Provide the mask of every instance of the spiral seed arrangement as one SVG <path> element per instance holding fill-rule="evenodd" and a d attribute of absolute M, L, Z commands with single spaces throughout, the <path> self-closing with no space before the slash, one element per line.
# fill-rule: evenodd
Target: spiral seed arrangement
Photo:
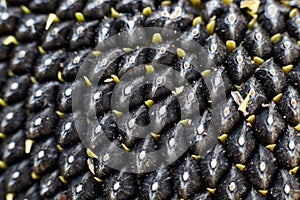
<path fill-rule="evenodd" d="M 62 0 L 1 0 L 0 9 L 0 136 L 1 140 L 0 165 L 0 199 L 200 199 L 300 199 L 299 173 L 300 153 L 300 42 L 300 3 L 296 0 L 247 0 L 202 0 L 179 1 L 141 0 Z M 175 30 L 185 36 L 181 40 L 195 40 L 207 50 L 209 61 L 214 63 L 222 75 L 227 98 L 221 113 L 221 123 L 214 125 L 220 127 L 219 141 L 207 155 L 200 157 L 198 153 L 211 119 L 211 112 L 209 96 L 203 80 L 211 71 L 199 71 L 190 62 L 194 56 L 186 54 L 185 49 L 178 49 L 175 54 L 170 52 L 171 45 L 159 34 L 153 34 L 153 43 L 163 43 L 163 47 L 156 49 L 112 49 L 101 62 L 106 68 L 91 102 L 99 119 L 100 126 L 93 131 L 104 134 L 118 147 L 129 152 L 143 152 L 153 151 L 163 147 L 178 148 L 173 138 L 181 134 L 181 128 L 190 122 L 181 118 L 177 96 L 184 88 L 173 91 L 158 85 L 167 77 L 173 76 L 171 70 L 164 70 L 152 83 L 133 91 L 120 80 L 127 71 L 140 64 L 154 62 L 164 64 L 179 72 L 194 88 L 194 94 L 186 97 L 191 113 L 197 108 L 200 112 L 200 118 L 193 122 L 197 124 L 189 149 L 175 162 L 148 173 L 136 174 L 115 170 L 104 164 L 111 158 L 109 153 L 100 157 L 83 145 L 75 128 L 72 111 L 72 97 L 77 73 L 88 53 L 98 57 L 102 53 L 94 50 L 98 43 L 120 32 L 135 30 L 139 27 L 158 27 Z M 142 126 L 149 123 L 149 110 L 156 103 L 158 113 L 166 118 L 166 122 L 160 132 L 154 132 L 145 140 L 135 138 L 119 130 L 115 121 L 122 113 L 111 109 L 111 96 L 116 85 L 124 88 L 122 95 L 133 93 L 130 100 L 131 128 L 136 123 Z M 146 65 L 144 69 L 146 74 L 156 70 L 152 65 Z M 89 77 L 84 77 L 84 85 L 90 87 Z M 123 54 L 117 59 L 109 60 L 119 54 Z M 145 154 L 139 153 L 141 159 Z"/>

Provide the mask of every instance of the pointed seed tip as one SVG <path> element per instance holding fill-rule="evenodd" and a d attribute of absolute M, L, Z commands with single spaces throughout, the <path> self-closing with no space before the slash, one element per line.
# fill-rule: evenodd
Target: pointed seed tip
<path fill-rule="evenodd" d="M 88 87 L 92 87 L 93 84 L 92 83 L 88 78 L 89 77 L 83 76 L 85 82 Z"/>
<path fill-rule="evenodd" d="M 226 134 L 223 134 L 217 138 L 222 142 L 225 143 L 225 142 L 228 137 L 228 135 Z"/>
<path fill-rule="evenodd" d="M 163 39 L 160 33 L 155 33 L 154 35 L 153 33 L 152 39 L 152 43 L 157 44 L 161 43 L 163 40 Z"/>
<path fill-rule="evenodd" d="M 213 194 L 215 193 L 216 189 L 217 188 L 207 188 L 207 191 Z"/>
<path fill-rule="evenodd" d="M 284 94 L 280 93 L 274 97 L 273 100 L 274 103 L 278 103 L 282 97 L 283 95 Z"/>
<path fill-rule="evenodd" d="M 276 147 L 276 144 L 269 144 L 271 145 L 267 145 L 266 148 L 270 150 L 272 152 L 273 152 L 275 147 Z"/>
<path fill-rule="evenodd" d="M 146 17 L 150 16 L 152 14 L 152 10 L 151 7 L 147 7 L 142 10 L 142 14 Z"/>
<path fill-rule="evenodd" d="M 186 52 L 182 49 L 181 48 L 177 48 L 177 54 L 179 58 L 182 58 L 186 56 Z"/>
<path fill-rule="evenodd" d="M 113 75 L 110 76 L 114 79 L 113 80 L 116 84 L 120 82 L 119 78 L 117 77 L 119 76 Z"/>
<path fill-rule="evenodd" d="M 258 192 L 264 196 L 268 193 L 268 190 L 258 190 Z"/>
<path fill-rule="evenodd" d="M 245 165 L 241 164 L 236 164 L 236 166 L 240 171 L 244 171 L 246 167 Z"/>
<path fill-rule="evenodd" d="M 79 22 L 84 22 L 85 21 L 85 17 L 84 17 L 83 13 L 79 12 L 76 12 L 75 15 L 76 20 Z"/>
<path fill-rule="evenodd" d="M 201 16 L 197 16 L 199 17 L 194 18 L 192 25 L 192 26 L 196 26 L 202 22 L 203 21 Z"/>
<path fill-rule="evenodd" d="M 98 156 L 89 148 L 87 148 L 86 152 L 89 157 L 92 158 L 96 158 L 97 160 Z"/>

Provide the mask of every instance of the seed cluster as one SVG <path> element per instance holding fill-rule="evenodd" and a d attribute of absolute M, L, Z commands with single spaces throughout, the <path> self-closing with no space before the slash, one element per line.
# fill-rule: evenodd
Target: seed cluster
<path fill-rule="evenodd" d="M 150 0 L 1 0 L 0 5 L 0 199 L 112 199 L 250 199 L 300 199 L 299 169 L 300 159 L 300 8 L 298 1 L 252 0 L 174 0 L 170 1 Z M 105 69 L 89 103 L 89 113 L 96 113 L 100 125 L 89 131 L 91 140 L 96 140 L 97 136 L 105 134 L 112 143 L 104 148 L 108 150 L 100 158 L 90 149 L 86 149 L 81 142 L 73 120 L 72 103 L 77 72 L 88 54 L 98 57 L 103 52 L 92 50 L 102 41 L 122 31 L 132 31 L 139 27 L 158 27 L 172 29 L 183 34 L 180 39 L 185 44 L 194 39 L 207 50 L 207 65 L 215 64 L 223 79 L 226 95 L 226 102 L 221 111 L 221 123 L 212 125 L 220 127 L 219 141 L 207 155 L 200 158 L 199 154 L 204 145 L 204 139 L 210 137 L 208 130 L 212 117 L 210 99 L 219 94 L 210 95 L 204 79 L 211 71 L 199 71 L 191 62 L 200 55 L 188 55 L 185 50 L 193 47 L 177 48 L 175 53 L 171 52 L 173 41 L 167 41 L 158 32 L 152 36 L 152 48 L 160 44 L 159 48 L 139 49 L 111 49 L 98 64 Z M 169 166 L 162 166 L 154 172 L 135 174 L 114 170 L 108 166 L 115 152 L 113 146 L 117 146 L 125 151 L 134 152 L 138 162 L 131 164 L 143 173 L 145 160 L 150 164 L 156 161 L 147 158 L 145 154 L 165 147 L 164 154 L 171 159 L 176 156 L 173 151 L 179 148 L 182 141 L 190 142 L 189 149 Z M 158 70 L 152 63 L 171 66 L 155 75 L 155 79 L 137 89 L 132 86 L 140 84 L 141 79 L 119 81 L 127 72 L 134 76 L 151 74 Z M 123 119 L 120 111 L 112 109 L 111 101 L 113 89 L 118 85 L 121 90 L 118 98 L 130 101 L 129 108 L 130 114 Z M 152 131 L 146 139 L 136 138 L 132 134 L 149 123 Z M 174 92 L 163 85 L 174 78 L 174 69 L 182 76 L 176 82 Z M 189 129 L 193 138 L 185 138 L 184 128 L 193 123 L 195 129 Z M 82 87 L 92 87 L 90 79 L 85 75 Z M 183 79 L 191 84 L 191 91 L 186 95 Z M 121 119 L 126 131 L 119 130 L 117 119 Z M 129 37 L 129 42 L 133 46 L 138 43 L 137 38 Z M 187 119 L 198 114 L 200 118 Z M 181 108 L 189 113 L 180 113 Z M 143 63 L 144 68 L 136 68 Z"/>

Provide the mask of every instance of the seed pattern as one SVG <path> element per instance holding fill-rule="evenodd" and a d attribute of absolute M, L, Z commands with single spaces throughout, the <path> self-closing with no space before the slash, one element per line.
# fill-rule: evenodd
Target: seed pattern
<path fill-rule="evenodd" d="M 254 4 L 242 9 L 243 1 L 224 1 L 214 0 L 194 1 L 123 0 L 119 1 L 101 0 L 14 0 L 8 0 L 0 2 L 0 192 L 0 199 L 106 199 L 299 199 L 299 132 L 299 84 L 299 6 L 295 0 L 288 1 L 260 0 L 257 12 Z M 87 77 L 90 81 L 100 77 L 99 83 L 93 86 L 96 90 L 89 103 L 97 114 L 99 126 L 89 131 L 91 140 L 95 142 L 104 135 L 114 143 L 102 146 L 103 155 L 97 155 L 84 148 L 74 125 L 72 110 L 72 98 L 75 79 L 80 65 L 97 44 L 121 31 L 133 31 L 138 27 L 153 27 L 169 28 L 182 33 L 181 42 L 185 50 L 194 48 L 190 43 L 193 39 L 209 51 L 206 65 L 216 64 L 217 71 L 222 73 L 228 103 L 221 110 L 221 131 L 218 144 L 204 157 L 199 158 L 204 139 L 209 136 L 207 130 L 211 120 L 210 95 L 203 81 L 208 72 L 202 73 L 192 63 L 201 54 L 192 56 L 179 51 L 178 55 L 171 52 L 175 47 L 163 37 L 154 38 L 151 49 L 135 49 L 139 42 L 134 36 L 128 41 L 134 48 L 131 52 L 127 49 L 112 49 L 98 64 L 106 70 L 101 78 L 99 70 Z M 166 146 L 165 153 L 171 159 L 175 157 L 174 152 L 180 141 L 190 142 L 191 146 L 178 161 L 152 172 L 135 175 L 117 171 L 108 167 L 114 155 L 113 145 L 135 153 L 139 161 L 146 160 L 146 153 Z M 121 130 L 116 121 L 120 113 L 111 111 L 110 99 L 112 91 L 117 85 L 121 87 L 120 98 L 129 99 L 130 116 L 126 120 L 128 130 L 137 130 L 138 125 L 146 125 L 152 120 L 159 122 L 147 139 L 137 139 Z M 181 74 L 174 91 L 162 86 L 175 76 L 170 69 L 162 70 L 153 81 L 133 91 L 133 87 L 139 80 L 132 82 L 123 81 L 122 77 L 131 71 L 133 76 L 150 74 L 160 69 L 148 65 L 152 62 L 170 66 Z M 181 120 L 193 116 L 199 109 L 201 117 L 187 122 L 198 124 L 190 138 L 183 138 L 185 134 Z M 191 83 L 193 92 L 184 95 L 183 78 Z M 142 171 L 144 167 L 138 162 L 132 164 Z M 181 107 L 190 111 L 186 114 L 178 113 Z M 183 98 L 186 105 L 178 105 L 178 98 Z M 104 52 L 94 51 L 91 56 L 97 57 Z M 145 68 L 136 69 L 139 64 L 147 64 Z M 140 32 L 143 37 L 148 33 Z M 148 112 L 155 111 L 153 116 Z"/>

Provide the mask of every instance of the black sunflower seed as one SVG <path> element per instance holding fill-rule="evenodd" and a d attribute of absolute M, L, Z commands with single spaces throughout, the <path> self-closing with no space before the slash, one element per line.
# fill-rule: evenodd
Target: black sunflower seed
<path fill-rule="evenodd" d="M 105 180 L 113 174 L 116 170 L 110 167 L 110 163 L 113 161 L 114 151 L 117 145 L 120 145 L 116 142 L 112 142 L 111 144 L 104 144 L 107 146 L 101 147 L 101 152 L 102 150 L 103 154 L 98 154 L 102 156 L 97 159 L 93 158 L 88 158 L 87 161 L 87 165 L 91 173 L 101 180 Z M 104 152 L 103 150 L 104 148 Z"/>
<path fill-rule="evenodd" d="M 191 84 L 196 81 L 201 77 L 201 75 L 195 67 L 194 65 L 193 67 L 193 58 L 190 57 L 185 59 L 180 59 L 176 62 L 175 62 L 174 66 L 173 66 L 175 70 L 179 72 L 185 82 L 187 81 Z M 179 86 L 185 85 L 182 83 L 183 81 L 178 80 L 178 83 L 174 83 Z"/>
<path fill-rule="evenodd" d="M 158 149 L 162 149 L 162 154 L 168 163 L 173 163 L 178 157 L 183 155 L 187 150 L 191 140 L 192 142 L 192 135 L 189 129 L 185 127 L 182 123 L 179 122 L 167 131 L 162 131 L 160 135 L 160 138 L 158 144 Z M 175 163 L 171 165 L 175 165 L 178 163 Z"/>
<path fill-rule="evenodd" d="M 148 110 L 146 106 L 145 105 L 138 108 L 138 109 L 123 120 L 121 120 L 117 123 L 123 124 L 127 124 L 124 126 L 126 127 L 122 129 L 123 132 L 122 137 L 123 135 L 123 139 L 122 141 L 127 147 L 132 148 L 137 145 L 137 143 L 139 140 L 140 139 L 136 137 L 136 134 L 141 132 L 144 131 L 144 126 L 148 125 L 150 121 L 150 118 L 148 114 Z"/>
<path fill-rule="evenodd" d="M 300 192 L 299 190 L 300 186 L 299 182 L 300 182 L 298 177 L 293 176 L 292 174 L 287 171 L 283 170 L 280 170 L 277 175 L 274 181 L 274 183 L 270 190 L 269 197 L 273 199 L 299 199 L 300 197 Z"/>
<path fill-rule="evenodd" d="M 58 155 L 58 151 L 56 147 L 56 143 L 54 138 L 49 138 L 49 139 L 34 146 L 32 157 L 32 165 L 33 163 L 32 169 L 36 175 L 42 175 L 58 167 L 57 163 Z"/>
<path fill-rule="evenodd" d="M 32 182 L 31 175 L 30 177 L 31 169 L 30 160 L 25 160 L 15 165 L 10 168 L 9 173 L 8 175 L 7 173 L 6 184 L 6 190 L 7 192 L 16 193 L 20 192 L 25 189 L 31 186 Z"/>
<path fill-rule="evenodd" d="M 200 117 L 200 120 L 196 121 L 196 120 L 194 121 L 195 125 L 195 130 L 193 130 L 193 138 L 191 141 L 191 145 L 190 149 L 193 154 L 195 155 L 199 155 L 206 143 L 206 141 L 208 134 L 207 132 L 211 121 L 211 113 L 207 110 L 206 109 Z"/>
<path fill-rule="evenodd" d="M 108 83 L 104 84 L 98 85 L 91 99 L 89 106 L 89 114 L 96 114 L 99 118 L 99 116 L 103 116 L 106 113 L 111 110 L 111 99 L 114 87 L 115 87 L 115 84 L 113 83 Z"/>
<path fill-rule="evenodd" d="M 289 126 L 288 125 L 283 135 L 278 141 L 276 146 L 274 150 L 274 155 L 277 159 L 277 162 L 281 165 L 286 168 L 292 168 L 296 167 L 300 160 L 300 133 L 298 132 L 293 128 Z"/>
<path fill-rule="evenodd" d="M 255 148 L 256 142 L 254 137 L 253 136 L 253 132 L 251 128 L 244 122 L 243 125 L 239 126 L 229 137 L 226 141 L 226 153 L 229 158 L 235 163 L 240 164 L 246 164 L 247 160 L 252 157 L 252 153 Z"/>
<path fill-rule="evenodd" d="M 300 124 L 300 112 L 299 107 L 300 109 L 300 103 L 299 98 L 300 100 L 299 94 L 293 87 L 289 86 L 288 86 L 284 92 L 283 95 L 278 104 L 279 111 L 281 112 L 285 120 L 286 118 L 287 122 L 293 125 L 297 125 Z"/>
<path fill-rule="evenodd" d="M 53 24 L 49 31 L 46 33 L 43 41 L 42 46 L 45 50 L 52 50 L 66 47 L 68 45 L 68 41 L 70 38 L 69 34 L 70 34 L 72 26 L 70 22 L 66 21 L 68 22 L 56 23 L 58 24 Z"/>
<path fill-rule="evenodd" d="M 75 126 L 73 119 L 73 115 L 71 114 L 65 116 L 59 121 L 56 129 L 57 143 L 63 148 L 69 147 L 75 144 L 79 141 L 79 137 L 77 132 Z"/>
<path fill-rule="evenodd" d="M 130 199 L 134 198 L 137 194 L 137 188 L 138 190 L 137 183 L 135 177 L 135 175 L 123 172 L 118 172 L 114 174 L 113 174 L 104 181 L 104 196 L 107 200 L 120 199 Z"/>
<path fill-rule="evenodd" d="M 234 84 L 239 85 L 241 85 L 244 81 L 250 77 L 250 75 L 254 72 L 255 68 L 254 62 L 251 59 L 247 51 L 243 46 L 240 46 L 234 50 L 227 58 L 227 61 L 225 62 L 225 66 L 227 73 L 230 77 Z"/>
<path fill-rule="evenodd" d="M 242 40 L 247 29 L 247 23 L 246 18 L 242 15 L 240 11 L 235 4 L 230 4 L 229 10 L 218 18 L 217 19 L 217 25 L 215 30 L 223 41 L 232 40 L 233 40 L 238 43 Z"/>
<path fill-rule="evenodd" d="M 118 139 L 119 135 L 118 127 L 116 121 L 116 116 L 110 113 L 108 113 L 99 119 L 99 123 L 100 125 L 94 128 L 95 129 L 91 132 L 96 136 L 103 133 L 112 141 L 113 140 Z"/>
<path fill-rule="evenodd" d="M 263 104 L 268 102 L 268 100 L 263 90 L 263 86 L 260 83 L 255 77 L 252 77 L 247 80 L 247 81 L 243 86 L 241 90 L 239 91 L 242 98 L 245 99 L 250 92 L 250 98 L 247 105 L 248 106 L 247 109 L 248 114 L 253 114 L 261 108 Z"/>
<path fill-rule="evenodd" d="M 146 0 L 129 0 L 131 1 L 125 0 L 121 0 L 116 6 L 116 10 L 120 12 L 130 13 L 134 14 L 140 11 L 144 8 L 149 7 L 152 9 L 150 10 L 155 10 L 156 6 L 155 5 L 154 6 L 155 2 Z"/>
<path fill-rule="evenodd" d="M 76 12 L 80 12 L 83 8 L 85 4 L 86 1 L 84 0 L 65 0 L 58 2 L 60 3 L 58 9 L 56 10 L 56 14 L 57 14 L 59 18 L 64 19 L 74 19 L 74 15 Z"/>
<path fill-rule="evenodd" d="M 297 62 L 300 57 L 300 49 L 295 39 L 290 37 L 288 34 L 289 33 L 284 33 L 281 39 L 274 44 L 272 53 L 274 57 L 275 61 L 281 65 L 287 65 L 292 64 Z"/>
<path fill-rule="evenodd" d="M 148 107 L 145 105 L 141 106 L 138 110 L 134 111 L 133 111 L 131 115 L 135 118 L 135 123 L 140 126 L 147 126 L 150 122 L 150 118 L 148 114 Z"/>
<path fill-rule="evenodd" d="M 271 40 L 267 33 L 260 27 L 262 26 L 256 25 L 253 30 L 249 30 L 246 32 L 245 41 L 244 47 L 247 49 L 251 56 L 257 56 L 263 58 L 269 58 L 271 55 L 272 49 L 272 45 Z"/>
<path fill-rule="evenodd" d="M 156 140 L 149 134 L 147 134 L 145 139 L 142 139 L 138 142 L 136 142 L 136 146 L 131 151 L 135 153 L 135 158 L 137 159 L 133 162 L 130 162 L 130 170 L 138 171 L 139 173 L 137 177 L 139 178 L 143 178 L 144 176 L 145 175 L 141 173 L 143 173 L 149 169 L 153 168 L 157 164 L 155 160 L 156 159 L 158 159 L 153 156 L 148 154 L 156 151 L 158 145 Z"/>
<path fill-rule="evenodd" d="M 284 88 L 286 84 L 286 79 L 284 73 L 274 61 L 273 58 L 271 58 L 263 63 L 260 67 L 256 69 L 255 74 L 256 77 L 264 87 L 263 87 L 267 97 L 271 99 L 280 93 Z"/>
<path fill-rule="evenodd" d="M 57 77 L 58 71 L 66 56 L 66 53 L 62 50 L 57 50 L 59 51 L 50 52 L 42 56 L 37 62 L 34 68 L 34 74 L 37 80 L 43 82 L 49 81 L 52 80 L 57 80 Z"/>
<path fill-rule="evenodd" d="M 151 123 L 150 127 L 152 131 L 152 132 L 157 133 L 162 132 L 165 130 L 167 130 L 180 120 L 180 106 L 178 101 L 176 97 L 172 96 L 170 96 L 161 102 L 161 103 L 153 105 L 153 111 L 150 110 L 150 113 L 154 112 L 154 115 L 150 115 L 152 123 Z"/>
<path fill-rule="evenodd" d="M 225 6 L 223 2 L 222 1 L 214 0 L 208 0 L 210 1 L 206 1 L 203 5 L 202 10 L 205 20 L 207 21 L 214 16 L 215 16 L 219 17 L 224 11 L 224 6 Z"/>
<path fill-rule="evenodd" d="M 66 150 L 60 155 L 59 160 L 60 172 L 64 179 L 68 181 L 75 177 L 76 177 L 83 173 L 87 168 L 85 164 L 87 159 L 85 150 L 83 146 L 84 145 L 79 144 L 75 146 L 74 146 L 69 149 Z"/>
<path fill-rule="evenodd" d="M 139 27 L 143 27 L 144 26 L 144 22 L 145 20 L 143 15 L 141 14 L 136 14 L 133 16 L 127 15 L 119 17 L 116 21 L 116 26 L 118 29 L 118 31 L 122 32 L 126 31 L 133 30 Z"/>
<path fill-rule="evenodd" d="M 10 7 L 7 9 L 1 9 L 0 14 L 0 35 L 10 34 L 11 33 L 15 30 L 16 26 L 18 23 L 20 16 L 21 18 L 22 13 L 21 9 L 16 7 Z"/>
<path fill-rule="evenodd" d="M 194 120 L 195 116 L 196 116 L 200 114 L 208 107 L 208 103 L 205 94 L 201 81 L 197 81 L 192 84 L 192 88 L 191 89 L 187 91 L 183 91 L 183 93 L 178 94 L 177 97 L 181 105 L 180 104 L 181 112 L 181 118 L 184 119 L 189 119 L 193 118 Z"/>
<path fill-rule="evenodd" d="M 116 6 L 116 10 L 123 13 L 134 13 L 138 12 L 139 9 L 140 11 L 142 0 L 120 0 Z"/>
<path fill-rule="evenodd" d="M 77 50 L 82 49 L 88 47 L 93 47 L 95 38 L 95 29 L 98 24 L 98 21 L 92 21 L 88 22 L 80 22 L 76 23 L 73 27 L 73 32 L 70 41 L 70 46 L 71 50 Z"/>
<path fill-rule="evenodd" d="M 168 19 L 168 16 L 171 9 L 169 6 L 165 6 L 163 7 L 162 7 L 158 10 L 153 12 L 145 21 L 145 26 L 148 27 L 164 27 L 164 25 Z"/>
<path fill-rule="evenodd" d="M 254 129 L 255 136 L 260 143 L 265 144 L 275 144 L 278 138 L 284 130 L 285 128 L 285 124 L 283 119 L 275 107 L 275 103 L 271 103 L 271 105 L 267 108 L 265 108 L 262 112 L 257 115 L 253 125 Z"/>
<path fill-rule="evenodd" d="M 11 78 L 7 81 L 6 88 L 4 92 L 4 100 L 8 102 L 9 103 L 15 103 L 20 101 L 23 100 L 26 95 L 27 91 L 29 88 L 30 84 L 30 80 L 28 76 L 26 75 L 22 75 L 24 76 L 15 76 Z"/>
<path fill-rule="evenodd" d="M 99 65 L 99 67 L 95 69 L 95 73 L 93 74 L 96 75 L 92 77 L 92 80 L 99 80 L 99 83 L 104 83 L 110 80 L 109 82 L 112 82 L 111 77 L 111 75 L 116 75 L 118 74 L 119 66 L 121 60 L 124 53 L 122 50 L 118 49 L 112 49 L 105 52 L 105 58 L 104 56 L 101 60 L 97 60 L 97 62 Z M 110 58 L 112 59 L 107 59 Z M 96 78 L 98 79 L 93 79 Z"/>
<path fill-rule="evenodd" d="M 149 49 L 147 49 L 143 48 L 143 49 L 138 50 L 131 53 L 128 53 L 122 56 L 122 57 L 119 64 L 119 68 L 118 77 L 122 77 L 124 74 L 128 72 L 129 73 L 133 76 L 137 76 L 146 71 L 143 69 L 135 68 L 135 70 L 133 70 L 135 66 L 146 64 L 151 61 L 149 57 Z"/>
<path fill-rule="evenodd" d="M 68 113 L 72 111 L 72 98 L 74 87 L 74 83 L 65 83 L 61 85 L 60 85 L 57 98 L 57 106 L 59 111 L 64 112 L 68 112 Z"/>
<path fill-rule="evenodd" d="M 29 5 L 29 7 L 32 11 L 40 13 L 48 13 L 55 12 L 55 11 L 57 4 L 58 0 L 32 0 Z"/>
<path fill-rule="evenodd" d="M 103 19 L 97 28 L 98 32 L 98 37 L 97 35 L 96 41 L 99 43 L 104 40 L 116 34 L 117 34 L 116 20 L 110 18 L 106 18 L 104 19 Z M 94 2 L 94 0 L 90 0 L 93 2 Z"/>
<path fill-rule="evenodd" d="M 58 85 L 56 82 L 47 82 L 49 83 L 41 84 L 37 84 L 33 85 L 29 94 L 29 98 L 28 98 L 26 107 L 32 112 L 37 112 L 47 107 L 49 107 L 49 105 L 53 105 L 56 101 L 56 97 Z"/>
<path fill-rule="evenodd" d="M 174 82 L 174 71 L 172 68 L 168 68 L 158 74 L 155 74 L 152 83 L 149 83 L 149 84 L 145 89 L 146 98 L 149 99 L 153 100 L 154 102 L 158 102 L 168 97 L 172 94 L 171 89 L 166 86 L 174 86 L 172 85 Z"/>
<path fill-rule="evenodd" d="M 13 73 L 17 74 L 21 75 L 19 74 L 31 73 L 33 68 L 33 65 L 37 56 L 38 52 L 37 51 L 37 47 L 35 43 L 29 43 L 31 44 L 17 46 L 15 49 L 15 54 L 10 64 L 10 69 L 11 69 Z"/>
<path fill-rule="evenodd" d="M 174 30 L 184 30 L 190 25 L 191 25 L 194 15 L 194 13 L 190 13 L 191 10 L 188 9 L 184 7 L 184 1 L 179 1 L 177 5 L 176 3 L 173 7 L 165 6 L 161 7 L 159 10 L 155 11 L 147 18 L 145 22 L 145 26 L 150 27 L 160 27 L 169 29 Z"/>
<path fill-rule="evenodd" d="M 247 189 L 247 180 L 244 176 L 236 167 L 232 166 L 232 167 L 229 172 L 225 177 L 222 182 L 217 188 L 217 192 L 216 190 L 217 195 L 217 199 L 241 199 L 246 195 Z"/>
<path fill-rule="evenodd" d="M 10 137 L 5 140 L 1 145 L 5 146 L 4 147 L 2 151 L 2 159 L 7 165 L 11 165 L 15 163 L 19 160 L 25 157 L 25 148 L 24 150 L 25 144 L 25 135 L 23 131 L 24 130 L 21 130 L 19 131 Z"/>
<path fill-rule="evenodd" d="M 192 22 L 196 15 L 197 17 L 199 14 L 198 10 L 193 7 L 187 2 L 183 0 L 179 0 L 177 3 L 172 6 L 172 10 L 170 13 L 170 20 L 167 21 L 165 25 L 165 28 L 167 28 L 175 30 L 186 30 L 187 27 L 192 25 Z M 176 22 L 176 24 L 173 23 Z"/>
<path fill-rule="evenodd" d="M 89 172 L 81 176 L 80 176 L 72 181 L 68 188 L 68 193 L 67 191 L 68 198 L 65 199 L 78 200 L 91 200 L 96 199 L 97 196 L 101 196 L 102 192 L 102 187 L 99 183 L 95 181 L 93 177 Z M 97 190 L 97 194 L 96 192 Z"/>
<path fill-rule="evenodd" d="M 273 177 L 277 168 L 275 161 L 275 159 L 271 152 L 264 147 L 260 145 L 259 145 L 258 149 L 254 156 L 252 157 L 250 161 L 246 166 L 247 170 L 246 172 L 250 181 L 254 188 L 258 189 L 263 190 L 267 189 L 270 185 Z"/>
<path fill-rule="evenodd" d="M 174 187 L 178 194 L 184 199 L 191 198 L 195 192 L 199 190 L 202 181 L 199 175 L 200 175 L 201 168 L 197 165 L 197 163 L 193 158 L 189 157 L 187 157 L 179 165 L 174 171 L 173 173 L 174 177 Z"/>
<path fill-rule="evenodd" d="M 231 98 L 230 97 L 227 101 L 226 106 L 225 104 L 223 111 L 222 109 L 221 117 L 222 115 L 221 122 L 221 133 L 229 133 L 234 127 L 241 119 L 241 117 L 239 113 L 238 109 L 233 99 Z"/>
<path fill-rule="evenodd" d="M 70 53 L 69 54 L 65 62 L 64 63 L 64 67 L 62 72 L 62 76 L 65 81 L 74 81 L 78 72 L 79 69 L 88 53 L 89 53 L 89 50 L 86 50 L 82 51 Z"/>
<path fill-rule="evenodd" d="M 46 24 L 47 16 L 45 15 L 35 15 L 29 14 L 31 15 L 25 15 L 24 18 L 21 19 L 20 24 L 17 31 L 16 32 L 16 37 L 18 41 L 26 42 L 40 39 L 42 35 Z"/>
<path fill-rule="evenodd" d="M 172 7 L 174 7 L 176 11 L 176 7 L 180 7 L 183 8 L 184 12 L 185 12 L 185 16 L 188 18 L 192 18 L 193 19 L 198 16 L 199 16 L 199 9 L 191 4 L 190 2 L 183 0 L 178 0 L 177 4 L 176 4 Z M 191 24 L 190 25 L 191 27 Z"/>
<path fill-rule="evenodd" d="M 197 41 L 200 45 L 204 45 L 205 41 L 208 36 L 208 34 L 205 27 L 204 23 L 200 23 L 194 27 L 188 28 L 188 30 L 182 34 L 182 39 L 187 40 L 193 40 Z"/>
<path fill-rule="evenodd" d="M 151 55 L 151 58 L 153 58 L 152 62 L 155 63 L 162 64 L 160 65 L 172 66 L 172 62 L 173 64 L 177 57 L 177 55 L 173 52 L 171 51 L 172 49 L 171 45 L 167 43 L 165 44 L 164 44 L 159 48 L 155 48 L 155 51 L 150 53 L 154 55 Z"/>
<path fill-rule="evenodd" d="M 263 28 L 269 33 L 273 35 L 284 31 L 286 24 L 285 15 L 288 11 L 288 9 L 283 6 L 279 4 L 279 2 L 272 0 L 266 0 L 262 1 L 258 11 L 258 21 Z"/>
<path fill-rule="evenodd" d="M 101 19 L 109 15 L 111 11 L 111 7 L 113 7 L 115 3 L 114 1 L 108 0 L 100 0 L 96 1 L 92 0 L 89 0 L 86 4 L 84 10 L 83 8 L 83 13 L 86 18 L 91 19 Z"/>
<path fill-rule="evenodd" d="M 53 172 L 46 175 L 41 178 L 40 185 L 40 195 L 45 198 L 54 196 L 61 188 L 62 187 L 62 183 L 59 179 L 59 170 L 58 170 L 53 171 Z"/>
<path fill-rule="evenodd" d="M 208 154 L 202 159 L 201 159 L 199 164 L 201 177 L 202 182 L 207 186 L 212 188 L 216 187 L 221 178 L 224 174 L 228 167 L 228 161 L 226 157 L 225 156 L 225 151 L 221 144 L 217 144 L 212 150 L 209 154 Z"/>
<path fill-rule="evenodd" d="M 288 81 L 300 94 L 300 70 L 296 68 L 296 69 L 291 71 L 290 73 L 289 71 L 288 77 Z"/>
<path fill-rule="evenodd" d="M 28 118 L 26 126 L 27 130 L 26 134 L 28 138 L 32 139 L 45 137 L 50 135 L 54 133 L 55 128 L 57 124 L 58 118 L 53 107 L 50 107 L 45 109 L 38 113 L 32 114 Z"/>
<path fill-rule="evenodd" d="M 284 121 L 279 113 L 275 107 L 275 104 L 272 103 L 268 108 L 269 109 L 264 109 L 256 118 L 254 122 L 254 126 L 255 134 L 257 138 L 261 143 L 268 144 L 274 144 L 284 129 L 285 127 Z"/>
<path fill-rule="evenodd" d="M 145 101 L 149 100 L 149 97 L 147 100 L 147 97 L 146 90 L 150 88 L 150 84 L 145 84 L 143 80 L 143 73 L 140 77 L 140 75 L 134 79 L 136 80 L 131 80 L 131 78 L 125 78 L 122 82 L 122 83 L 118 85 L 118 87 L 120 91 L 119 96 L 118 98 L 122 100 L 124 102 L 129 102 L 129 105 L 124 104 L 116 105 L 114 102 L 114 105 L 118 107 L 115 109 L 128 110 L 128 108 L 130 112 L 137 109 L 144 104 Z M 130 75 L 132 75 L 131 71 L 130 73 L 129 71 Z"/>
<path fill-rule="evenodd" d="M 16 104 L 12 106 L 6 108 L 2 110 L 1 117 L 1 125 L 0 129 L 2 133 L 9 134 L 14 133 L 24 127 L 25 115 L 25 111 L 24 106 L 21 102 L 20 104 Z"/>
<path fill-rule="evenodd" d="M 169 171 L 168 169 L 164 168 L 161 167 L 160 169 L 146 176 L 146 178 L 142 180 L 141 187 L 140 195 L 142 199 L 148 200 L 153 199 L 161 200 L 162 199 L 168 199 L 173 193 L 173 180 L 172 175 Z"/>
<path fill-rule="evenodd" d="M 205 49 L 207 50 L 208 54 L 208 62 L 211 61 L 212 61 L 218 66 L 222 63 L 226 57 L 227 54 L 226 47 L 222 41 L 218 36 L 217 34 L 213 34 L 206 39 Z M 208 65 L 211 66 L 211 64 Z"/>

